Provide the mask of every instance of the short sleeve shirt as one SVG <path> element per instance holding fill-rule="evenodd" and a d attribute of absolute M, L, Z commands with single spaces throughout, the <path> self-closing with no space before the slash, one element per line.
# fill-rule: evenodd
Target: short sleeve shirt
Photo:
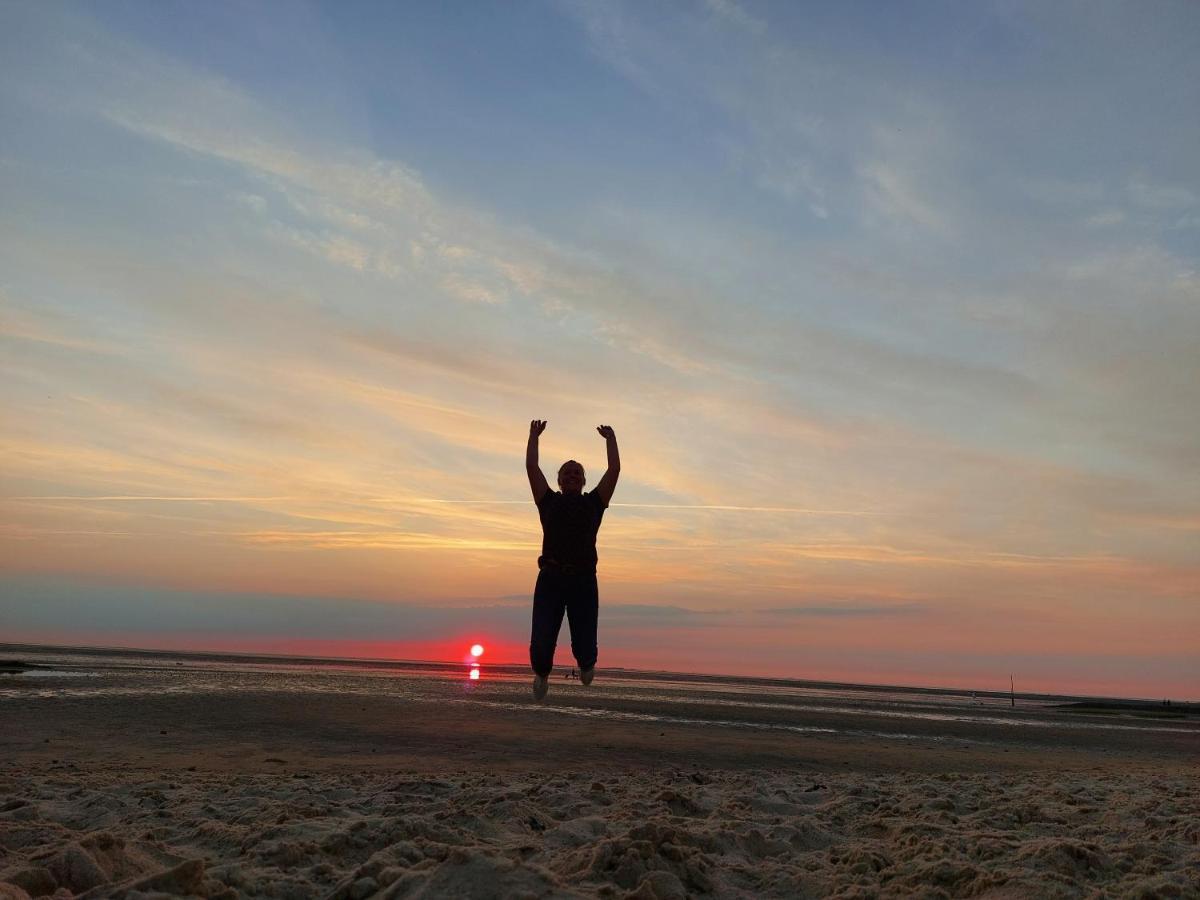
<path fill-rule="evenodd" d="M 538 561 L 541 568 L 546 561 L 574 567 L 586 572 L 595 572 L 597 562 L 596 537 L 605 509 L 604 501 L 594 491 L 580 494 L 566 494 L 548 489 L 537 503 L 543 531 L 542 554 Z"/>

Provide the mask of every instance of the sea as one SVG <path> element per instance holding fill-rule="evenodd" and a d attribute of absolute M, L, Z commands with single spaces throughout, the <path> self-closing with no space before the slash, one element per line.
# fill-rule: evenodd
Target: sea
<path fill-rule="evenodd" d="M 1037 743 L 1041 735 L 1049 745 L 1151 745 L 1164 742 L 1200 750 L 1200 704 L 808 681 L 614 669 L 599 669 L 596 683 L 586 688 L 563 667 L 552 675 L 550 699 L 535 705 L 530 697 L 528 667 L 519 665 L 389 660 L 363 660 L 0 644 L 0 711 L 5 700 L 31 701 L 180 694 L 282 693 L 371 695 L 406 704 L 459 703 L 504 708 L 536 708 L 548 715 L 703 725 L 710 728 L 753 729 L 928 742 Z"/>

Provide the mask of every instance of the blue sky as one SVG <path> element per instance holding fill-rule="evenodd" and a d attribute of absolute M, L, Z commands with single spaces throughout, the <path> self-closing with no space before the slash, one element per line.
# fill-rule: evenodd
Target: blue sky
<path fill-rule="evenodd" d="M 519 656 L 537 529 L 519 466 L 528 419 L 549 418 L 546 459 L 581 458 L 593 483 L 604 468 L 595 423 L 615 425 L 627 465 L 600 543 L 612 660 L 652 666 L 669 643 L 675 666 L 830 677 L 981 683 L 1016 658 L 1048 687 L 1133 692 L 1196 684 L 1199 472 L 1200 339 L 1200 14 L 1194 4 L 779 4 L 701 0 L 686 3 L 370 4 L 5 4 L 1 9 L 0 245 L 6 512 L 0 627 L 25 639 L 128 641 L 139 617 L 115 596 L 160 596 L 156 641 L 196 632 L 189 596 L 213 597 L 204 646 L 234 645 L 248 597 L 327 610 L 327 644 L 309 626 L 277 639 L 349 653 L 394 614 L 396 647 L 488 626 Z M 1000 640 L 989 625 L 1000 613 L 1020 625 Z M 87 629 L 62 611 L 87 604 Z M 733 637 L 717 653 L 709 622 Z"/>

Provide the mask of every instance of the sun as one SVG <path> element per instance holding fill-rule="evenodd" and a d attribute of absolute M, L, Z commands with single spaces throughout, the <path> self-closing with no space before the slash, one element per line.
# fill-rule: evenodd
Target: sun
<path fill-rule="evenodd" d="M 470 651 L 471 656 L 476 657 L 476 658 L 480 656 L 484 653 L 484 649 L 483 645 L 477 643 L 471 646 Z"/>

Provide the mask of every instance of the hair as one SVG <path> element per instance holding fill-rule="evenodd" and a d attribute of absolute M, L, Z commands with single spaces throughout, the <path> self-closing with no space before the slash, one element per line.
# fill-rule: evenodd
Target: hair
<path fill-rule="evenodd" d="M 561 478 L 562 473 L 565 468 L 570 465 L 574 465 L 579 466 L 582 471 L 583 469 L 583 465 L 572 459 L 569 459 L 560 466 L 557 475 Z"/>

